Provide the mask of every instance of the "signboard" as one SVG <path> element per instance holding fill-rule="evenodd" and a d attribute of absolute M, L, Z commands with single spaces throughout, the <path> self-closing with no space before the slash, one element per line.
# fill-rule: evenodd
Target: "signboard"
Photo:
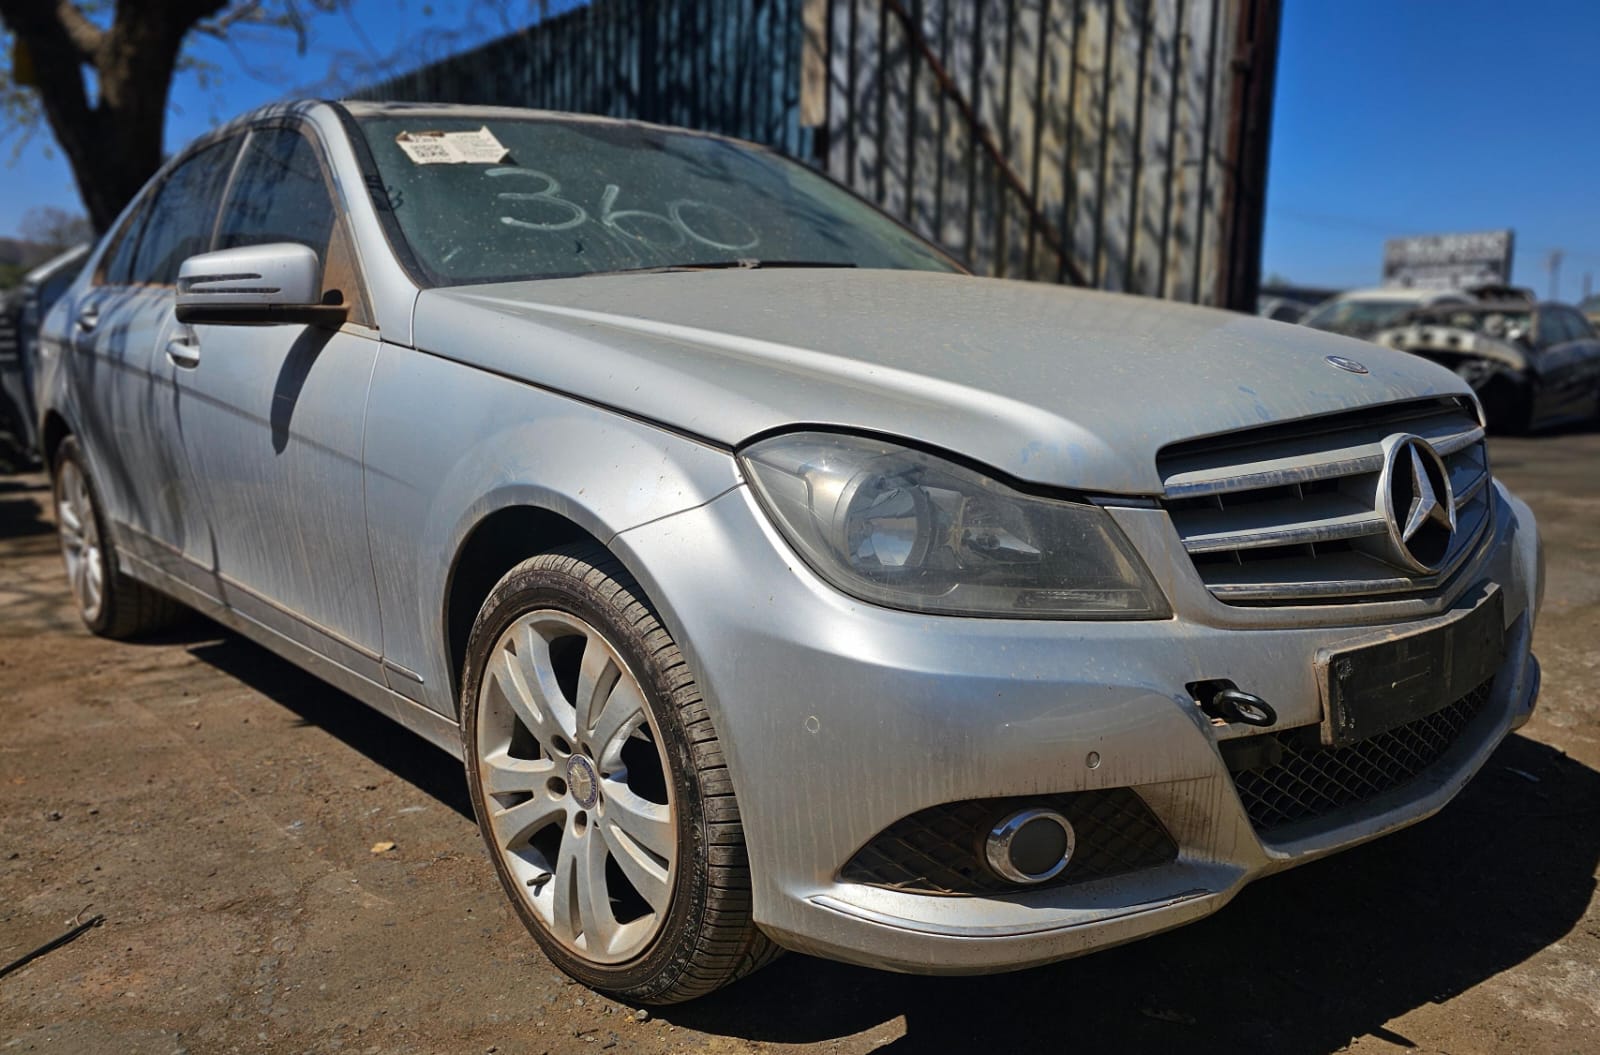
<path fill-rule="evenodd" d="M 1489 284 L 1510 285 L 1513 245 L 1512 229 L 1482 232 L 1433 235 L 1391 239 L 1384 244 L 1383 285 L 1422 289 L 1456 289 Z"/>

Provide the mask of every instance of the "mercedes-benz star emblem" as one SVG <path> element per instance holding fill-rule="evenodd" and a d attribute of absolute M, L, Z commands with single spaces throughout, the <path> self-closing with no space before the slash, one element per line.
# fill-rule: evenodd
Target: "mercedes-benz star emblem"
<path fill-rule="evenodd" d="M 1358 374 L 1369 374 L 1368 368 L 1360 362 L 1346 357 L 1334 355 L 1327 355 L 1324 360 L 1331 365 L 1345 371 Z"/>
<path fill-rule="evenodd" d="M 1379 510 L 1387 524 L 1390 554 L 1401 565 L 1426 575 L 1438 571 L 1446 561 L 1457 525 L 1454 499 L 1447 467 L 1431 445 L 1416 435 L 1398 434 L 1384 440 L 1385 460 L 1379 487 Z"/>
<path fill-rule="evenodd" d="M 599 779 L 592 764 L 584 755 L 574 754 L 569 759 L 566 767 L 568 790 L 578 805 L 584 809 L 594 808 L 599 796 Z"/>

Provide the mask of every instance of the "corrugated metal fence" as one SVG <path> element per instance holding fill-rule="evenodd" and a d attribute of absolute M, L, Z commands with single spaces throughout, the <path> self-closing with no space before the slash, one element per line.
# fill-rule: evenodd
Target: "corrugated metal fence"
<path fill-rule="evenodd" d="M 593 0 L 579 9 L 361 92 L 362 97 L 528 106 L 631 117 L 725 133 L 767 144 L 826 170 L 938 242 L 980 273 L 1075 283 L 1240 308 L 1249 308 L 1257 287 L 1269 127 L 1281 0 Z"/>

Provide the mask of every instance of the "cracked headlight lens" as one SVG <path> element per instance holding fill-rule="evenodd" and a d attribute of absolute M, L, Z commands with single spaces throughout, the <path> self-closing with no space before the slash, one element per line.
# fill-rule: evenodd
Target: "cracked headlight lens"
<path fill-rule="evenodd" d="M 891 607 L 924 612 L 1010 618 L 1165 619 L 1171 613 L 1144 565 L 1107 513 L 1092 505 L 1029 495 L 956 462 L 882 440 L 827 433 L 791 433 L 763 440 L 742 450 L 739 460 L 760 501 L 783 536 L 818 574 L 849 595 Z"/>

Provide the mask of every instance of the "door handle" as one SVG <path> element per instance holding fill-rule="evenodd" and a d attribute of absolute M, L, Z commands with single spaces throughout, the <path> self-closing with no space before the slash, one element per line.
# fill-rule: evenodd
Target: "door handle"
<path fill-rule="evenodd" d="M 85 307 L 78 315 L 76 319 L 76 326 L 79 332 L 85 334 L 92 333 L 98 324 L 99 316 L 98 306 L 92 304 Z"/>
<path fill-rule="evenodd" d="M 200 362 L 199 349 L 197 343 L 176 336 L 169 339 L 165 348 L 167 357 L 177 366 L 187 368 L 196 368 Z"/>

